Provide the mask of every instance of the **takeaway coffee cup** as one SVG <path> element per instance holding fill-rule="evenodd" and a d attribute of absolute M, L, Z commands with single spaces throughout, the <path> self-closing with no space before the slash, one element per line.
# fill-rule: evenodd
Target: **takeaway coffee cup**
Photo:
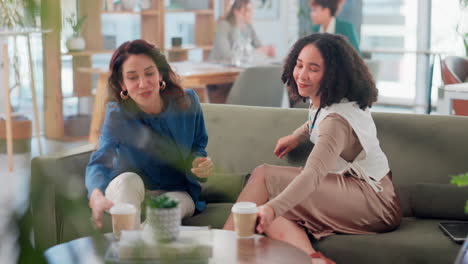
<path fill-rule="evenodd" d="M 121 231 L 124 230 L 130 230 L 134 229 L 135 225 L 135 219 L 136 219 L 135 215 L 137 211 L 135 207 L 131 204 L 127 203 L 118 203 L 113 206 L 109 211 L 112 217 L 112 225 L 114 234 L 117 239 L 120 239 Z"/>
<path fill-rule="evenodd" d="M 238 238 L 252 238 L 255 233 L 256 222 L 258 209 L 256 204 L 252 202 L 239 202 L 234 204 L 231 211 L 232 211 L 234 220 L 235 232 Z"/>

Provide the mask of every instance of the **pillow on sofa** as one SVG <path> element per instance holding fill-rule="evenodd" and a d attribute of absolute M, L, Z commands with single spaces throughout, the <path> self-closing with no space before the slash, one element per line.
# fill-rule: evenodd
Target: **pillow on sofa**
<path fill-rule="evenodd" d="M 464 213 L 465 204 L 468 199 L 468 187 L 458 187 L 454 185 L 448 184 L 421 183 L 413 185 L 410 196 L 410 201 L 411 207 L 415 216 L 423 218 L 436 218 L 443 219 L 464 220 L 468 220 L 468 214 Z"/>
<path fill-rule="evenodd" d="M 235 202 L 241 191 L 246 181 L 248 173 L 215 173 L 211 175 L 205 183 L 201 183 L 202 187 L 201 195 L 200 196 L 200 200 L 205 201 L 209 203 L 224 202 Z"/>

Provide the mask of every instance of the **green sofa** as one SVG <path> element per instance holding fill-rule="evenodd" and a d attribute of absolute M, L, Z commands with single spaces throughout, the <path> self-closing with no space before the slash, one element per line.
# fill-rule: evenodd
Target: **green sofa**
<path fill-rule="evenodd" d="M 382 147 L 389 159 L 395 185 L 400 196 L 405 216 L 400 227 L 392 232 L 373 235 L 334 235 L 312 243 L 316 248 L 339 263 L 453 263 L 460 248 L 439 230 L 438 223 L 442 220 L 468 220 L 463 211 L 465 202 L 468 197 L 468 189 L 450 185 L 450 175 L 468 171 L 468 118 L 451 116 L 436 116 L 388 113 L 373 113 Z M 303 166 L 312 145 L 303 144 L 282 161 L 273 155 L 273 149 L 278 138 L 291 132 L 306 120 L 308 110 L 204 104 L 203 108 L 209 136 L 208 152 L 216 166 L 215 173 L 203 186 L 202 196 L 208 203 L 207 209 L 202 213 L 184 221 L 185 225 L 208 225 L 214 228 L 221 228 L 229 213 L 230 209 L 246 180 L 247 176 L 255 167 L 264 163 L 282 165 Z M 32 162 L 32 212 L 36 245 L 45 248 L 90 234 L 90 217 L 84 184 L 85 168 L 94 146 L 88 145 L 55 154 L 34 158 Z M 104 231 L 110 231 L 108 222 Z"/>

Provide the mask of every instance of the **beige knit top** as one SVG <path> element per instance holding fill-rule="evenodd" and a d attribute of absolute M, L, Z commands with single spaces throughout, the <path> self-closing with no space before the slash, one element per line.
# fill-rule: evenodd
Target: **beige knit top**
<path fill-rule="evenodd" d="M 315 190 L 322 180 L 333 168 L 339 156 L 349 162 L 353 161 L 356 157 L 363 149 L 357 137 L 350 124 L 342 117 L 338 114 L 334 113 L 327 116 L 316 129 L 319 129 L 318 139 L 313 149 L 309 155 L 305 165 L 301 173 L 276 197 L 267 203 L 274 209 L 276 217 L 283 215 L 285 212 L 291 209 L 304 200 Z M 306 122 L 292 133 L 302 142 L 309 139 L 309 120 Z"/>

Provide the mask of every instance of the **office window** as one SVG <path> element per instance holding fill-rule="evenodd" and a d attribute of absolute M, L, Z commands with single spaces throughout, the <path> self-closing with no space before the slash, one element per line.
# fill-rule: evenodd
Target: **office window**
<path fill-rule="evenodd" d="M 458 1 L 432 0 L 432 17 L 431 25 L 432 29 L 431 44 L 432 49 L 438 51 L 443 52 L 442 57 L 450 55 L 466 56 L 462 38 L 457 31 L 457 25 L 459 32 L 468 32 L 468 6 L 463 12 L 461 9 Z M 438 98 L 437 89 L 442 84 L 439 61 L 436 61 L 434 71 L 432 98 Z"/>
<path fill-rule="evenodd" d="M 379 102 L 406 105 L 412 105 L 415 97 L 416 67 L 416 55 L 412 52 L 416 50 L 417 38 L 417 1 L 411 0 L 363 0 L 363 22 L 361 28 L 361 50 L 368 51 L 372 54 L 372 60 L 376 61 L 379 69 L 376 78 L 379 91 Z"/>

